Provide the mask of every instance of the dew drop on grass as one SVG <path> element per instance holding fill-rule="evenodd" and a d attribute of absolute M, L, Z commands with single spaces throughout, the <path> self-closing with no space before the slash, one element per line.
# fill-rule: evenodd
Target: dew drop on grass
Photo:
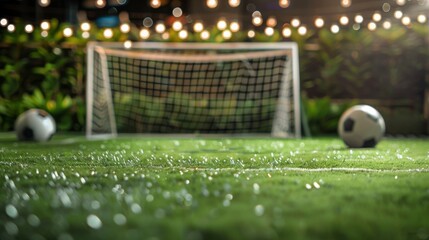
<path fill-rule="evenodd" d="M 126 224 L 127 220 L 127 219 L 123 214 L 119 213 L 117 214 L 115 214 L 113 218 L 113 219 L 115 223 L 116 224 L 121 226 Z"/>
<path fill-rule="evenodd" d="M 141 211 L 142 210 L 140 205 L 136 203 L 133 203 L 131 206 L 131 211 L 136 214 L 140 213 Z"/>
<path fill-rule="evenodd" d="M 314 181 L 313 185 L 316 189 L 320 189 L 320 187 L 319 183 L 315 182 Z"/>
<path fill-rule="evenodd" d="M 255 183 L 253 185 L 253 190 L 254 194 L 259 194 L 260 192 L 260 188 L 259 184 Z"/>
<path fill-rule="evenodd" d="M 258 216 L 262 216 L 264 213 L 264 209 L 263 205 L 259 204 L 260 205 L 256 205 L 255 208 L 255 214 Z"/>
<path fill-rule="evenodd" d="M 95 210 L 99 209 L 101 204 L 100 203 L 100 202 L 96 200 L 92 200 L 90 205 L 93 210 Z"/>
<path fill-rule="evenodd" d="M 31 214 L 27 217 L 27 221 L 30 226 L 36 227 L 40 225 L 40 221 L 39 217 L 33 214 Z"/>
<path fill-rule="evenodd" d="M 100 229 L 102 226 L 102 222 L 99 217 L 93 214 L 92 214 L 87 217 L 87 222 L 88 226 L 94 229 Z"/>
<path fill-rule="evenodd" d="M 5 229 L 8 234 L 13 236 L 18 234 L 19 230 L 17 225 L 15 223 L 11 222 L 6 222 L 4 226 Z"/>
<path fill-rule="evenodd" d="M 18 211 L 15 206 L 14 206 L 10 204 L 8 205 L 7 205 L 5 209 L 6 213 L 9 217 L 14 218 L 18 217 L 19 213 L 18 215 Z"/>
<path fill-rule="evenodd" d="M 154 200 L 154 196 L 150 194 L 146 196 L 146 201 L 148 202 L 152 202 Z"/>
<path fill-rule="evenodd" d="M 225 197 L 226 200 L 231 201 L 233 199 L 233 195 L 231 194 L 226 194 Z"/>
<path fill-rule="evenodd" d="M 61 233 L 58 237 L 57 239 L 60 240 L 73 240 L 73 237 L 68 233 Z"/>

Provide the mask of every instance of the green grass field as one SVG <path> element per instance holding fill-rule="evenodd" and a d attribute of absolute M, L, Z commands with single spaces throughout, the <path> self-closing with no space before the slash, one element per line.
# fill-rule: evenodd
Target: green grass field
<path fill-rule="evenodd" d="M 309 139 L 229 138 L 131 137 L 123 137 L 111 140 L 88 141 L 78 136 L 57 136 L 50 142 L 41 144 L 17 142 L 12 134 L 0 134 L 0 164 L 1 182 L 0 205 L 0 239 L 57 239 L 61 240 L 80 239 L 304 239 L 429 239 L 429 141 L 425 139 L 385 139 L 374 149 L 347 149 L 338 138 Z"/>

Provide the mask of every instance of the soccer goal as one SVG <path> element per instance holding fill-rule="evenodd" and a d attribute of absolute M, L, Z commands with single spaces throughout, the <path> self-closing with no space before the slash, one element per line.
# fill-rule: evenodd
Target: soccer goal
<path fill-rule="evenodd" d="M 178 133 L 201 134 L 211 133 L 232 134 L 250 134 L 267 133 L 277 137 L 301 137 L 298 48 L 297 44 L 288 42 L 278 43 L 159 43 L 135 42 L 125 48 L 124 43 L 90 42 L 87 49 L 87 121 L 86 132 L 88 138 L 115 136 L 120 133 Z"/>

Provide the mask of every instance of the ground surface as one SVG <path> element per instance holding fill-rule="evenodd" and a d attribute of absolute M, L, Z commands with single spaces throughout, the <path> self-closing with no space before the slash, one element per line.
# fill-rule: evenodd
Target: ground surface
<path fill-rule="evenodd" d="M 122 137 L 114 140 L 86 141 L 83 137 L 69 136 L 56 136 L 52 141 L 42 144 L 16 142 L 12 134 L 0 134 L 0 239 L 58 239 L 62 240 L 79 239 L 429 239 L 429 139 L 386 139 L 374 149 L 348 149 L 336 138 L 288 140 L 264 138 L 210 138 Z"/>

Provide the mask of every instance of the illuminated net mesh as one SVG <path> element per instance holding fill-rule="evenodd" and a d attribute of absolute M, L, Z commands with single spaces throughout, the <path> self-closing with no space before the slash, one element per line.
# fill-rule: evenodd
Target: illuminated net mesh
<path fill-rule="evenodd" d="M 296 133 L 290 57 L 290 50 L 242 50 L 226 49 L 214 51 L 201 49 L 126 50 L 97 47 L 94 50 L 92 70 L 87 73 L 92 74 L 88 98 L 88 135 L 126 133 L 259 133 L 272 133 L 273 135 L 294 137 Z"/>

